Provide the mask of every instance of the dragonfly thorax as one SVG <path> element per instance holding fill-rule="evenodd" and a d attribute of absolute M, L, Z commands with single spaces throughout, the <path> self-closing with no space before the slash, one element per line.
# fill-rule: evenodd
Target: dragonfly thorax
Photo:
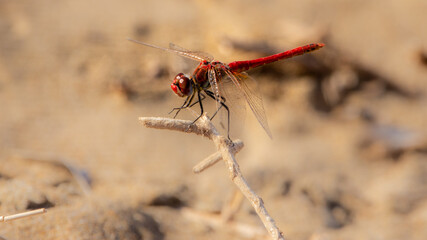
<path fill-rule="evenodd" d="M 191 95 L 193 91 L 193 87 L 192 82 L 189 78 L 182 73 L 178 73 L 180 74 L 177 74 L 173 81 L 172 85 L 171 83 L 171 88 L 178 96 L 183 97 Z"/>

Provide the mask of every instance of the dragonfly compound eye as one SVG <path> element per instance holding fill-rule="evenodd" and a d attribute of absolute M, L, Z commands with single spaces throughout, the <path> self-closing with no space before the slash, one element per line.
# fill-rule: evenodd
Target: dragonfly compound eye
<path fill-rule="evenodd" d="M 171 85 L 172 90 L 179 96 L 182 97 L 190 95 L 192 93 L 192 89 L 191 80 L 182 73 L 179 73 L 174 79 L 173 83 Z"/>

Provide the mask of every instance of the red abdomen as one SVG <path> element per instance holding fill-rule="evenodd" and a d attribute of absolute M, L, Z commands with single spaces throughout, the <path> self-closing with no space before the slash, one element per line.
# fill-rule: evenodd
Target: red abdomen
<path fill-rule="evenodd" d="M 274 62 L 300 55 L 316 50 L 321 48 L 325 45 L 321 43 L 313 43 L 315 44 L 311 44 L 300 47 L 295 48 L 284 52 L 269 56 L 252 60 L 244 61 L 236 61 L 228 64 L 229 67 L 232 71 L 237 72 L 241 72 L 270 63 Z"/>

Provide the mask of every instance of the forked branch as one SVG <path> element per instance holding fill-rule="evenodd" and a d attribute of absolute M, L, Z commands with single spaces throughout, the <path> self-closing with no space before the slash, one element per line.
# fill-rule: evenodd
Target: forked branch
<path fill-rule="evenodd" d="M 195 172 L 200 172 L 219 161 L 222 157 L 226 165 L 231 179 L 243 194 L 250 202 L 260 218 L 271 237 L 276 240 L 277 239 L 284 240 L 283 235 L 277 226 L 273 218 L 268 213 L 261 198 L 251 189 L 242 174 L 238 164 L 234 157 L 235 153 L 239 151 L 243 147 L 243 143 L 239 140 L 234 142 L 233 144 L 225 137 L 220 135 L 207 116 L 203 115 L 196 123 L 190 121 L 170 119 L 166 118 L 142 117 L 139 119 L 143 125 L 150 128 L 165 129 L 197 134 L 204 136 L 212 140 L 216 147 L 218 152 L 212 155 L 197 165 L 193 170 Z"/>

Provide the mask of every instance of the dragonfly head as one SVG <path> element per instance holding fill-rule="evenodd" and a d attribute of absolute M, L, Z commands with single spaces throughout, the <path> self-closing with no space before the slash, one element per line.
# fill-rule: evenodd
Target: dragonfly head
<path fill-rule="evenodd" d="M 193 91 L 193 86 L 191 80 L 186 76 L 182 73 L 178 73 L 180 74 L 177 74 L 172 83 L 171 86 L 172 89 L 178 96 L 183 97 L 191 95 Z"/>

